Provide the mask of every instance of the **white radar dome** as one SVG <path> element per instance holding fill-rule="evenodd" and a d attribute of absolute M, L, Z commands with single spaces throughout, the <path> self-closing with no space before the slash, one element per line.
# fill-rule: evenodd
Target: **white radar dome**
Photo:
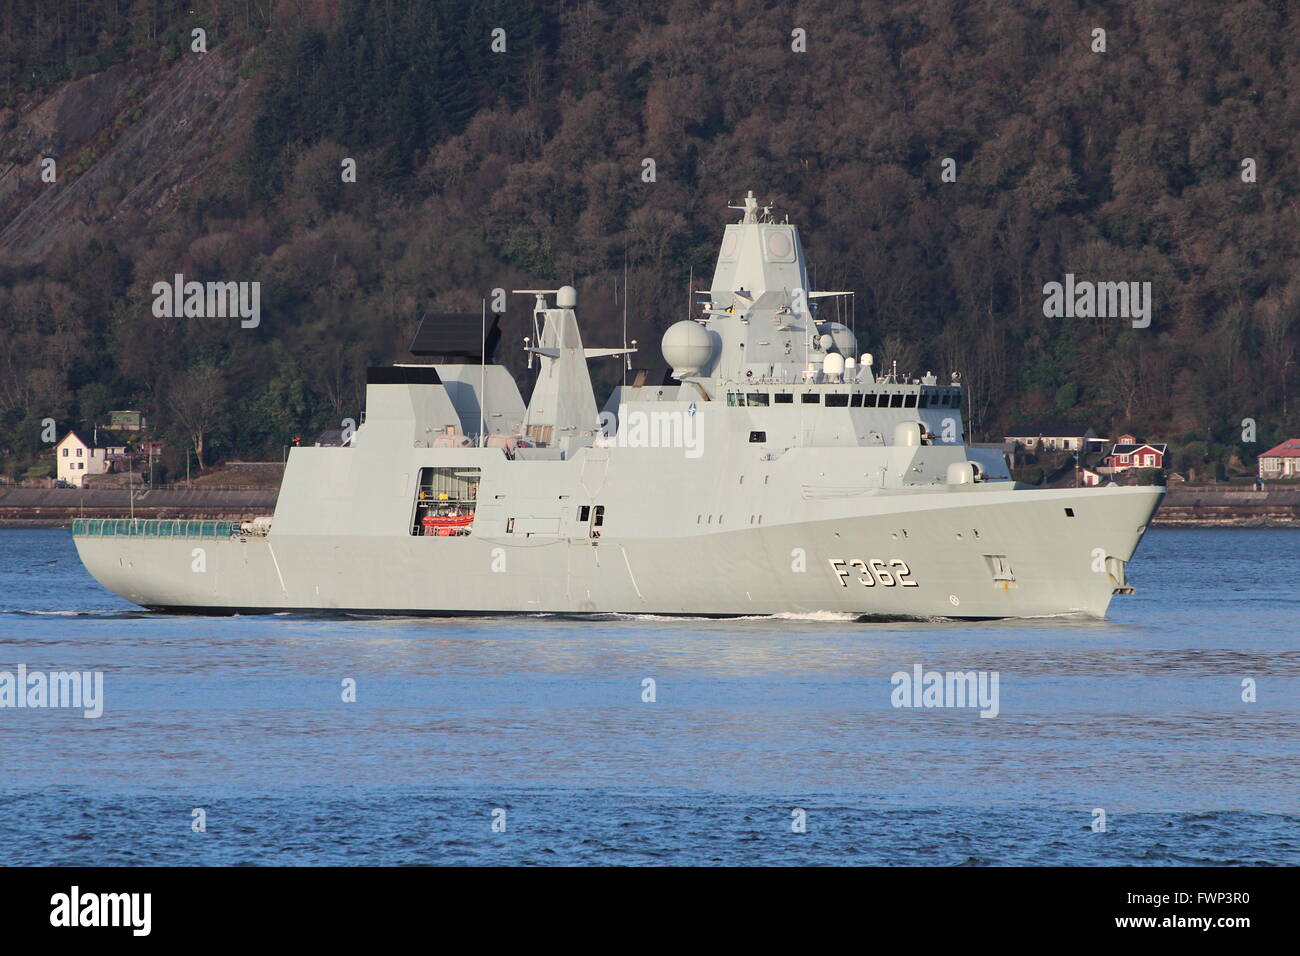
<path fill-rule="evenodd" d="M 576 288 L 566 285 L 561 287 L 557 290 L 556 297 L 556 304 L 557 308 L 566 309 L 573 309 L 576 305 Z"/>
<path fill-rule="evenodd" d="M 840 323 L 832 322 L 829 326 L 829 332 L 836 350 L 846 356 L 853 356 L 857 351 L 857 340 L 852 330 Z"/>
<path fill-rule="evenodd" d="M 661 349 L 664 358 L 673 371 L 673 376 L 677 378 L 699 375 L 710 363 L 715 350 L 713 338 L 703 326 L 693 320 L 682 320 L 669 327 L 662 338 Z"/>
<path fill-rule="evenodd" d="M 827 355 L 823 365 L 823 369 L 826 375 L 834 377 L 841 376 L 844 372 L 846 366 L 844 357 L 838 353 L 831 353 Z"/>

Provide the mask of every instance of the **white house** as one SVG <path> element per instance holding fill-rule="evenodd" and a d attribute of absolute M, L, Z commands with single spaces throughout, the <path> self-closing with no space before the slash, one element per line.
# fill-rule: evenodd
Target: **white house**
<path fill-rule="evenodd" d="M 1012 428 L 1004 436 L 1004 442 L 1013 443 L 1026 450 L 1032 450 L 1040 441 L 1044 450 L 1055 451 L 1071 451 L 1077 454 L 1086 454 L 1095 450 L 1108 440 L 1099 438 L 1091 428 L 1051 423 Z"/>
<path fill-rule="evenodd" d="M 69 432 L 55 447 L 58 479 L 76 487 L 83 487 L 86 476 L 107 473 L 110 469 L 112 461 L 126 452 L 125 444 L 115 435 L 96 429 L 93 442 L 88 444 L 74 432 Z"/>
<path fill-rule="evenodd" d="M 1259 476 L 1260 480 L 1288 478 L 1300 476 L 1300 439 L 1293 438 L 1285 441 L 1259 456 L 1258 460 Z"/>

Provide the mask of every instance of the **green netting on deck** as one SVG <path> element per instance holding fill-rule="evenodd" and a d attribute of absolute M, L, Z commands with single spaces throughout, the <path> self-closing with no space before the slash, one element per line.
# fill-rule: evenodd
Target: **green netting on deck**
<path fill-rule="evenodd" d="M 230 536 L 239 532 L 239 522 L 211 520 L 161 519 L 93 519 L 79 518 L 73 520 L 72 531 L 73 536 L 112 536 L 218 538 Z"/>

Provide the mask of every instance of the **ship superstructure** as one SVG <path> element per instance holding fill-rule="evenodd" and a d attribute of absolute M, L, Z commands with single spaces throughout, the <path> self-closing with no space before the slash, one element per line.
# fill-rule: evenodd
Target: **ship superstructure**
<path fill-rule="evenodd" d="M 143 607 L 211 611 L 327 610 L 378 613 L 643 612 L 661 614 L 736 615 L 837 611 L 863 615 L 978 618 L 1075 613 L 1103 615 L 1113 595 L 1130 591 L 1124 571 L 1164 491 L 1160 488 L 1038 489 L 1014 483 L 1001 450 L 966 443 L 961 380 L 876 367 L 847 324 L 819 317 L 819 303 L 848 293 L 811 291 L 798 229 L 761 209 L 751 192 L 740 206 L 741 220 L 726 226 L 712 282 L 699 301 L 700 313 L 668 327 L 660 344 L 668 369 L 635 369 L 598 410 L 588 368 L 591 359 L 623 359 L 631 348 L 585 348 L 578 326 L 574 288 L 520 290 L 533 297 L 533 331 L 524 344 L 538 377 L 526 406 L 514 378 L 492 359 L 499 334 L 475 316 L 427 318 L 411 349 L 422 362 L 368 370 L 364 420 L 347 446 L 292 448 L 274 515 L 240 523 L 79 521 L 73 531 L 83 562 L 103 585 Z"/>

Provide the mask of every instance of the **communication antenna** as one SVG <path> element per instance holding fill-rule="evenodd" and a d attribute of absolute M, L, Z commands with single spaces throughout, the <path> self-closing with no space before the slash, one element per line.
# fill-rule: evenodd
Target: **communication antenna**
<path fill-rule="evenodd" d="M 623 386 L 627 386 L 627 372 L 630 368 L 630 355 L 627 351 L 628 345 L 627 325 L 628 297 L 628 268 L 626 246 L 624 252 L 624 280 L 622 293 L 623 303 L 623 347 L 624 351 L 623 372 Z"/>
<path fill-rule="evenodd" d="M 856 328 L 856 291 L 850 297 L 851 320 L 853 335 L 855 343 L 858 343 Z"/>
<path fill-rule="evenodd" d="M 478 400 L 480 411 L 480 423 L 479 446 L 483 446 L 485 442 L 485 397 L 486 341 L 486 297 L 481 300 L 482 305 L 481 326 L 481 350 L 480 355 L 481 365 L 480 388 Z"/>

